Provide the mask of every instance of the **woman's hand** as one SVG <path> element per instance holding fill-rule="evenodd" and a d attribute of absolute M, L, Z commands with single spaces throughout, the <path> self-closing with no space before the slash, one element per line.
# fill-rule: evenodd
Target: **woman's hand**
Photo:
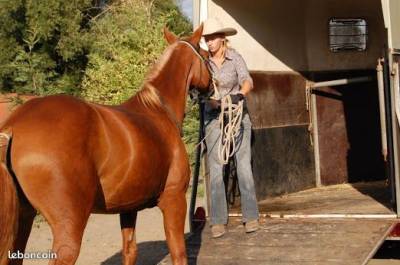
<path fill-rule="evenodd" d="M 230 96 L 232 104 L 237 104 L 242 100 L 244 100 L 244 95 L 241 93 L 237 93 L 239 94 L 230 94 Z"/>
<path fill-rule="evenodd" d="M 210 106 L 213 110 L 220 110 L 221 106 L 221 102 L 220 100 L 210 99 L 208 102 Z"/>

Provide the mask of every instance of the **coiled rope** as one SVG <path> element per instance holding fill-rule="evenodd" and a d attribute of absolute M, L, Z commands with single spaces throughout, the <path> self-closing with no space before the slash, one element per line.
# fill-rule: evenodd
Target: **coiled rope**
<path fill-rule="evenodd" d="M 228 164 L 229 158 L 234 155 L 238 148 L 236 139 L 240 133 L 240 129 L 243 116 L 243 101 L 241 101 L 237 104 L 233 104 L 229 95 L 229 94 L 223 97 L 222 98 L 220 94 L 215 80 L 213 76 L 212 81 L 212 85 L 214 89 L 214 95 L 209 99 L 221 100 L 221 111 L 218 119 L 220 127 L 220 134 L 218 148 L 218 157 L 221 164 L 224 165 Z M 203 144 L 205 140 L 211 133 L 207 133 L 195 147 L 195 151 L 198 147 L 198 146 Z"/>
<path fill-rule="evenodd" d="M 214 94 L 212 98 L 221 100 L 221 111 L 218 119 L 220 127 L 220 135 L 218 149 L 218 157 L 221 164 L 225 165 L 229 163 L 229 158 L 234 155 L 238 148 L 237 142 L 236 140 L 240 133 L 240 129 L 243 116 L 243 101 L 239 101 L 238 104 L 233 104 L 231 98 L 229 94 L 222 97 L 218 90 L 216 83 L 213 77 L 212 81 L 214 89 Z"/>
<path fill-rule="evenodd" d="M 220 132 L 218 155 L 220 161 L 224 166 L 229 162 L 229 158 L 233 156 L 237 150 L 239 146 L 237 143 L 237 137 L 239 136 L 243 113 L 243 101 L 241 101 L 237 104 L 233 104 L 229 95 L 227 95 L 221 99 L 221 111 L 219 116 Z"/>

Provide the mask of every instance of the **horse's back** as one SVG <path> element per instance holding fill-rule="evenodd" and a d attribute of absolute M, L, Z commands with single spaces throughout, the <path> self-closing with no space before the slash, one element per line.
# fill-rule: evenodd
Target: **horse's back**
<path fill-rule="evenodd" d="M 62 129 L 66 126 L 72 127 L 71 126 L 75 127 L 89 121 L 84 119 L 89 117 L 90 111 L 89 104 L 81 100 L 71 96 L 63 95 L 58 95 L 54 96 L 50 96 L 33 99 L 18 107 L 4 123 L 1 128 L 9 127 L 13 127 L 13 130 L 25 130 L 22 132 L 27 133 L 26 127 L 30 128 L 29 131 L 35 131 L 35 133 L 52 133 L 58 128 Z M 50 127 L 52 130 L 47 131 Z"/>
<path fill-rule="evenodd" d="M 12 149 L 14 153 L 13 159 L 20 158 L 26 156 L 29 152 L 33 152 L 37 155 L 42 154 L 53 155 L 54 159 L 65 153 L 75 151 L 74 154 L 78 155 L 87 144 L 91 127 L 93 123 L 94 116 L 89 105 L 85 102 L 72 96 L 58 95 L 33 99 L 20 106 L 17 109 L 3 125 L 1 129 L 10 128 L 13 134 Z"/>

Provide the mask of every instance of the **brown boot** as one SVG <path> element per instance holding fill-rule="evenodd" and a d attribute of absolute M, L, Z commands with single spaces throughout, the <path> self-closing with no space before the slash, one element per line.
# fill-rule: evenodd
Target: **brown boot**
<path fill-rule="evenodd" d="M 217 238 L 221 237 L 226 233 L 226 229 L 225 225 L 221 224 L 215 224 L 217 225 L 212 225 L 211 230 L 212 238 Z"/>
<path fill-rule="evenodd" d="M 259 224 L 258 220 L 251 220 L 253 221 L 249 221 L 245 223 L 245 229 L 246 233 L 249 233 L 257 231 L 259 228 Z"/>

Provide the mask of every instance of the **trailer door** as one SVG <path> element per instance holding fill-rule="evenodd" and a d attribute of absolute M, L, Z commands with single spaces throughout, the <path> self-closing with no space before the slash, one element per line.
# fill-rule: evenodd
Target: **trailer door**
<path fill-rule="evenodd" d="M 399 165 L 400 139 L 400 120 L 399 97 L 399 75 L 398 64 L 400 60 L 400 1 L 396 0 L 381 0 L 385 24 L 388 36 L 387 47 L 388 47 L 386 59 L 388 65 L 388 69 L 391 74 L 388 78 L 390 81 L 390 94 L 386 103 L 390 105 L 390 112 L 386 115 L 390 116 L 388 130 L 390 130 L 389 135 L 392 134 L 392 141 L 392 146 L 388 146 L 389 150 L 389 157 L 392 161 L 391 165 L 393 173 L 393 190 L 395 194 L 395 198 L 397 214 L 399 217 L 400 211 L 400 187 L 399 181 L 400 171 Z"/>

